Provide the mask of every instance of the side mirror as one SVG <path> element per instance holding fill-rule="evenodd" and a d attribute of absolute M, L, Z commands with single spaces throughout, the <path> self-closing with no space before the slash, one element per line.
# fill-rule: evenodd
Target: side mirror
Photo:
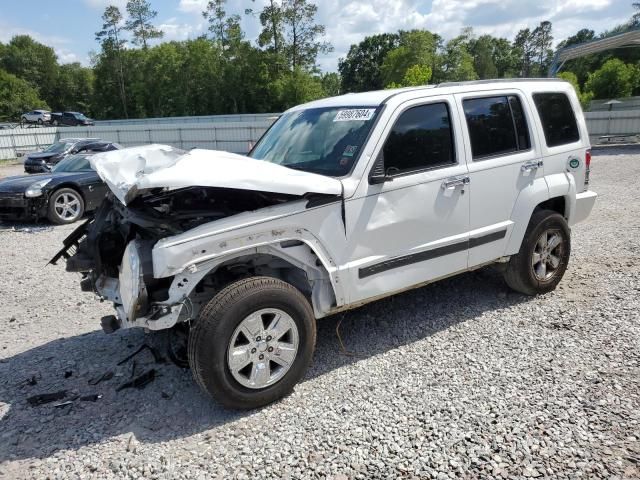
<path fill-rule="evenodd" d="M 384 159 L 384 155 L 382 151 L 381 151 L 378 156 L 370 173 L 369 178 L 369 184 L 374 185 L 381 184 L 393 180 L 393 177 L 389 175 L 385 168 Z M 392 168 L 388 169 L 391 170 Z"/>

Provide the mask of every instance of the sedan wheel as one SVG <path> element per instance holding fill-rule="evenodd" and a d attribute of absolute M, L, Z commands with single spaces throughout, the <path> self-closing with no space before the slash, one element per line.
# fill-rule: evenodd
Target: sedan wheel
<path fill-rule="evenodd" d="M 51 222 L 58 224 L 65 224 L 72 223 L 81 218 L 84 213 L 84 203 L 82 198 L 79 193 L 72 189 L 65 188 L 58 191 L 51 195 L 49 202 L 49 206 L 48 217 Z"/>

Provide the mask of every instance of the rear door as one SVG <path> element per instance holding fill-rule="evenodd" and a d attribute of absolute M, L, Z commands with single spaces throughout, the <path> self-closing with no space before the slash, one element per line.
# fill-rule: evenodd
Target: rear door
<path fill-rule="evenodd" d="M 517 90 L 502 90 L 498 92 L 476 92 L 456 95 L 457 104 L 465 123 L 464 133 L 469 169 L 470 215 L 469 268 L 497 259 L 505 254 L 506 244 L 513 226 L 511 215 L 517 198 L 521 191 L 536 179 L 544 176 L 543 165 L 534 132 L 525 95 Z"/>
<path fill-rule="evenodd" d="M 344 256 L 352 286 L 350 302 L 355 302 L 400 290 L 465 269 L 467 265 L 469 213 L 469 196 L 466 192 L 467 168 L 464 158 L 460 124 L 452 95 L 413 100 L 400 105 L 392 116 L 374 151 L 374 159 L 383 154 L 385 170 L 391 179 L 382 184 L 371 184 L 365 176 L 366 190 L 346 203 L 346 219 L 348 244 Z"/>

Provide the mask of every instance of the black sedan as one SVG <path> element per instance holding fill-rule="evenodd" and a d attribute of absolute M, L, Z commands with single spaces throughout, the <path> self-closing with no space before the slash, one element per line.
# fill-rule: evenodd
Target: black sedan
<path fill-rule="evenodd" d="M 51 172 L 44 174 L 17 176 L 7 178 L 0 180 L 0 219 L 37 219 L 45 216 L 52 222 L 58 224 L 66 224 L 74 222 L 82 217 L 85 212 L 96 209 L 104 198 L 108 190 L 107 186 L 103 183 L 96 172 L 92 170 L 89 161 L 90 154 L 76 154 L 68 156 L 54 166 Z"/>
<path fill-rule="evenodd" d="M 106 142 L 96 138 L 66 138 L 54 143 L 41 152 L 30 153 L 25 160 L 24 164 L 26 173 L 45 173 L 51 171 L 53 166 L 68 155 L 78 153 L 92 151 L 97 152 L 108 151 L 122 148 L 119 144 L 111 142 Z"/>

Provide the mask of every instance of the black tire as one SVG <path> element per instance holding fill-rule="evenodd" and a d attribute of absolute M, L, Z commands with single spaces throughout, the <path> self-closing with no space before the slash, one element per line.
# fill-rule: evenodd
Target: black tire
<path fill-rule="evenodd" d="M 53 120 L 52 123 L 53 126 L 58 126 L 59 124 L 58 120 Z"/>
<path fill-rule="evenodd" d="M 312 359 L 316 338 L 315 318 L 310 304 L 301 292 L 286 282 L 270 277 L 253 277 L 232 283 L 215 295 L 201 311 L 198 318 L 191 329 L 188 348 L 189 352 L 189 361 L 195 380 L 204 391 L 226 407 L 237 409 L 249 409 L 266 405 L 289 394 L 297 383 L 302 379 Z M 253 313 L 266 308 L 278 309 L 287 313 L 295 323 L 299 338 L 297 351 L 288 371 L 276 382 L 263 388 L 248 388 L 240 384 L 233 376 L 228 365 L 227 354 L 233 333 L 242 321 Z"/>
<path fill-rule="evenodd" d="M 510 258 L 504 273 L 505 281 L 510 288 L 518 292 L 528 295 L 544 294 L 555 289 L 561 280 L 567 268 L 570 256 L 571 246 L 570 230 L 564 217 L 556 212 L 549 210 L 535 210 L 530 220 L 519 252 Z M 548 278 L 541 279 L 536 273 L 536 269 L 533 264 L 534 254 L 539 249 L 538 242 L 545 232 L 561 235 L 562 243 L 553 251 L 559 259 L 558 265 L 553 269 Z"/>
<path fill-rule="evenodd" d="M 171 361 L 180 368 L 189 368 L 188 357 L 188 339 L 190 328 L 189 322 L 180 322 L 170 329 L 164 330 L 164 348 Z"/>
<path fill-rule="evenodd" d="M 39 118 L 37 121 L 38 125 L 42 126 L 43 124 L 43 120 Z"/>
<path fill-rule="evenodd" d="M 53 223 L 61 225 L 64 224 L 69 224 L 81 219 L 84 214 L 85 204 L 82 195 L 72 188 L 62 188 L 55 191 L 49 196 L 47 214 L 47 218 Z M 56 209 L 56 203 L 62 195 L 69 195 L 75 197 L 79 203 L 79 207 L 77 213 L 71 217 L 66 218 L 60 214 Z"/>

